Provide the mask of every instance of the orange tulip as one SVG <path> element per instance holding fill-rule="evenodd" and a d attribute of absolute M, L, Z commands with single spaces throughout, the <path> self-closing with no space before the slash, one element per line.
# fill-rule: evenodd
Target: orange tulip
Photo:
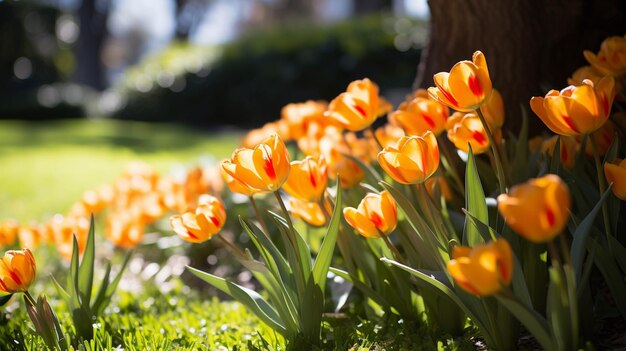
<path fill-rule="evenodd" d="M 599 82 L 605 75 L 601 73 L 596 69 L 592 66 L 584 66 L 579 68 L 573 73 L 571 78 L 568 78 L 568 85 L 581 85 L 585 79 L 590 79 L 596 86 Z"/>
<path fill-rule="evenodd" d="M 586 143 L 585 154 L 590 157 L 593 157 L 593 146 L 591 140 L 592 139 L 595 144 L 597 148 L 598 155 L 603 156 L 607 153 L 618 133 L 617 127 L 615 123 L 609 119 L 604 125 L 597 130 L 590 134 L 590 140 Z M 577 136 L 576 139 L 579 144 L 583 144 L 582 143 L 583 136 Z"/>
<path fill-rule="evenodd" d="M 454 65 L 449 72 L 441 72 L 434 75 L 434 80 L 436 87 L 432 87 L 428 89 L 429 94 L 432 98 L 457 111 L 466 112 L 475 110 L 481 106 L 492 93 L 492 86 L 485 58 L 482 52 L 477 51 L 473 54 L 472 61 L 461 61 Z"/>
<path fill-rule="evenodd" d="M 508 286 L 511 282 L 514 265 L 512 251 L 508 242 L 504 239 L 499 239 L 489 243 L 478 245 L 472 248 L 463 246 L 457 246 L 453 248 L 452 258 L 447 264 L 448 271 L 458 285 L 465 290 L 474 295 L 485 296 L 499 292 L 502 288 Z"/>
<path fill-rule="evenodd" d="M 480 109 L 490 130 L 495 131 L 500 129 L 504 123 L 505 117 L 504 103 L 501 94 L 495 89 L 493 89 L 491 96 L 487 99 L 483 105 L 481 105 Z"/>
<path fill-rule="evenodd" d="M 18 241 L 20 246 L 26 248 L 33 249 L 40 245 L 42 242 L 46 242 L 46 235 L 42 231 L 47 231 L 44 225 L 37 224 L 33 223 L 28 226 L 21 226 L 18 231 Z"/>
<path fill-rule="evenodd" d="M 401 138 L 398 142 L 396 147 L 387 147 L 378 154 L 378 162 L 386 173 L 399 183 L 406 184 L 416 184 L 424 182 L 427 179 L 437 170 L 440 160 L 438 144 L 435 135 L 431 132 L 427 132 L 422 136 L 406 136 Z"/>
<path fill-rule="evenodd" d="M 253 148 L 257 145 L 263 142 L 269 137 L 275 134 L 279 135 L 282 140 L 287 141 L 293 140 L 292 139 L 289 133 L 289 127 L 284 119 L 279 121 L 271 122 L 267 123 L 261 127 L 256 129 L 251 130 L 246 134 L 242 140 L 242 147 L 247 148 Z"/>
<path fill-rule="evenodd" d="M 19 230 L 19 223 L 15 220 L 10 219 L 0 222 L 0 247 L 8 246 L 14 244 Z"/>
<path fill-rule="evenodd" d="M 387 124 L 383 126 L 376 129 L 375 134 L 378 141 L 382 144 L 383 148 L 397 145 L 399 139 L 406 135 L 403 129 L 399 127 L 392 124 Z"/>
<path fill-rule="evenodd" d="M 567 224 L 571 200 L 567 185 L 557 175 L 549 174 L 540 178 L 530 179 L 527 183 L 516 185 L 510 189 L 510 194 L 502 194 L 498 196 L 498 208 L 510 227 L 526 239 L 535 243 L 547 242 L 551 240 L 563 230 Z"/>
<path fill-rule="evenodd" d="M 584 80 L 582 85 L 576 86 L 571 85 L 560 91 L 550 90 L 545 97 L 533 97 L 530 101 L 531 108 L 548 127 L 557 134 L 572 136 L 587 134 L 600 128 L 608 118 L 615 93 L 615 80 L 611 77 L 605 77 L 599 81 L 597 85 L 589 80 Z"/>
<path fill-rule="evenodd" d="M 362 80 L 357 80 L 350 83 L 346 91 L 335 98 L 329 105 L 328 110 L 325 115 L 330 118 L 341 127 L 353 131 L 360 131 L 370 126 L 380 114 L 380 100 L 378 90 L 378 86 L 370 80 L 366 78 Z"/>
<path fill-rule="evenodd" d="M 601 43 L 600 51 L 596 54 L 590 51 L 584 51 L 584 56 L 591 65 L 603 74 L 617 77 L 626 74 L 626 34 L 622 37 L 618 36 L 613 36 L 606 39 Z"/>
<path fill-rule="evenodd" d="M 236 193 L 242 194 L 247 196 L 251 196 L 256 193 L 260 193 L 257 189 L 252 188 L 245 184 L 241 182 L 226 172 L 224 168 L 220 167 L 223 178 L 227 186 L 231 192 Z"/>
<path fill-rule="evenodd" d="M 36 264 L 33 256 L 30 250 L 28 248 L 18 251 L 16 250 L 7 251 L 1 259 L 0 257 L 0 293 L 5 294 L 9 294 L 26 291 L 36 276 Z"/>
<path fill-rule="evenodd" d="M 226 220 L 226 213 L 223 202 L 216 197 L 209 195 L 202 195 L 198 201 L 198 206 L 194 212 L 187 212 L 181 215 L 175 215 L 170 218 L 170 226 L 183 240 L 194 243 L 200 243 L 209 239 L 220 231 Z"/>
<path fill-rule="evenodd" d="M 105 235 L 107 239 L 116 246 L 130 249 L 135 247 L 142 241 L 144 233 L 144 224 L 137 218 L 125 212 L 124 212 L 108 216 L 105 231 Z"/>
<path fill-rule="evenodd" d="M 383 235 L 388 235 L 396 228 L 397 222 L 397 206 L 395 201 L 388 191 L 384 191 L 379 194 L 369 193 L 364 197 L 356 209 L 351 207 L 347 207 L 343 209 L 344 217 L 348 223 L 352 227 L 363 236 L 369 238 L 379 238 Z"/>
<path fill-rule="evenodd" d="M 288 128 L 290 137 L 297 140 L 304 136 L 306 134 L 309 124 L 313 121 L 317 121 L 323 119 L 324 113 L 329 105 L 324 101 L 314 101 L 310 100 L 303 103 L 291 103 L 283 107 L 281 111 L 281 120 L 285 121 Z"/>
<path fill-rule="evenodd" d="M 71 258 L 73 249 L 73 238 L 76 237 L 79 250 L 79 256 L 83 253 L 86 245 L 89 228 L 89 220 L 85 217 L 64 217 L 61 215 L 56 215 L 49 221 L 49 230 L 51 234 L 54 245 L 63 258 L 68 260 Z"/>
<path fill-rule="evenodd" d="M 608 162 L 604 164 L 605 175 L 607 179 L 608 183 L 612 183 L 613 185 L 611 189 L 614 195 L 620 199 L 626 201 L 626 159 L 616 159 L 612 162 Z"/>
<path fill-rule="evenodd" d="M 544 141 L 541 145 L 541 151 L 553 157 L 556 145 L 558 138 L 560 138 L 560 150 L 559 155 L 561 164 L 567 169 L 572 169 L 575 163 L 576 159 L 576 152 L 578 147 L 578 143 L 574 137 L 560 136 L 554 136 Z"/>
<path fill-rule="evenodd" d="M 446 121 L 449 116 L 449 112 L 447 107 L 436 101 L 425 97 L 416 97 L 402 108 L 394 112 L 389 117 L 390 122 L 403 128 L 408 135 L 422 135 L 427 131 L 431 131 L 437 136 L 445 129 Z"/>
<path fill-rule="evenodd" d="M 485 152 L 489 149 L 490 145 L 486 130 L 484 129 L 483 125 L 478 116 L 474 113 L 466 113 L 456 112 L 449 118 L 447 127 L 448 131 L 447 136 L 450 141 L 452 141 L 457 148 L 465 152 L 469 152 L 469 145 L 471 145 L 474 154 L 480 154 Z"/>
<path fill-rule="evenodd" d="M 323 157 L 315 157 L 307 156 L 303 161 L 292 161 L 290 173 L 286 181 L 283 185 L 283 189 L 292 196 L 306 202 L 318 202 L 321 198 L 326 188 L 327 182 L 327 168 L 326 163 Z"/>
<path fill-rule="evenodd" d="M 451 201 L 454 199 L 454 195 L 447 181 L 444 176 L 436 176 L 428 179 L 425 183 L 426 189 L 429 195 L 434 198 L 437 199 L 435 196 L 437 188 L 446 201 Z"/>
<path fill-rule="evenodd" d="M 289 155 L 285 145 L 278 136 L 274 134 L 252 149 L 244 148 L 235 150 L 232 156 L 231 160 L 226 160 L 221 163 L 222 167 L 225 172 L 236 180 L 249 188 L 253 189 L 257 192 L 270 192 L 277 191 L 286 180 L 289 174 L 290 166 Z"/>
<path fill-rule="evenodd" d="M 310 225 L 316 227 L 320 227 L 326 225 L 326 217 L 321 208 L 319 203 L 313 202 L 306 202 L 296 198 L 290 198 L 290 213 L 292 213 L 295 218 L 301 219 Z"/>
<path fill-rule="evenodd" d="M 342 136 L 340 132 L 331 129 L 319 140 L 318 149 L 320 153 L 326 161 L 328 168 L 327 172 L 330 179 L 335 179 L 339 176 L 341 188 L 347 189 L 359 184 L 361 180 L 365 178 L 365 174 L 356 162 L 343 155 L 346 154 L 351 154 L 350 148 Z"/>

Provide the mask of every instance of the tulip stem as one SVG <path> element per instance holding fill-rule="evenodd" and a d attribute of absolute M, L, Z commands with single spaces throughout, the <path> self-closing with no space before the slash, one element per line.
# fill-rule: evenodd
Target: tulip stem
<path fill-rule="evenodd" d="M 497 176 L 499 184 L 499 189 L 501 194 L 506 194 L 506 180 L 503 169 L 502 164 L 502 159 L 492 133 L 479 107 L 478 109 L 477 107 L 476 112 L 484 128 L 488 138 L 495 160 L 495 165 L 497 172 Z"/>
<path fill-rule="evenodd" d="M 270 238 L 270 233 L 267 225 L 252 195 L 249 196 L 249 201 L 252 206 L 258 220 L 263 230 L 263 232 L 266 236 L 266 237 Z"/>
<path fill-rule="evenodd" d="M 595 164 L 597 173 L 599 192 L 600 199 L 606 190 L 606 185 L 602 166 L 599 155 L 597 144 L 594 137 L 589 137 L 588 139 L 590 142 L 592 147 Z M 607 236 L 611 235 L 610 219 L 607 205 L 605 200 L 602 204 L 603 219 L 605 227 L 605 232 Z"/>
<path fill-rule="evenodd" d="M 24 293 L 25 296 L 28 301 L 31 305 L 35 306 L 36 302 L 36 301 L 29 292 L 28 290 L 25 290 Z"/>
<path fill-rule="evenodd" d="M 383 233 L 382 234 L 379 230 L 379 234 L 381 238 L 382 239 L 393 254 L 396 260 L 400 263 L 406 266 L 406 262 L 398 250 L 395 246 L 391 241 L 388 236 Z"/>
<path fill-rule="evenodd" d="M 382 151 L 384 148 L 382 144 L 376 135 L 375 132 L 374 128 L 371 125 L 367 128 L 369 128 L 369 130 L 372 134 L 373 139 L 374 139 Z"/>
<path fill-rule="evenodd" d="M 220 234 L 217 234 L 217 236 L 225 246 L 235 253 L 237 255 L 243 258 L 246 258 L 247 256 L 244 252 L 232 243 L 225 238 Z"/>

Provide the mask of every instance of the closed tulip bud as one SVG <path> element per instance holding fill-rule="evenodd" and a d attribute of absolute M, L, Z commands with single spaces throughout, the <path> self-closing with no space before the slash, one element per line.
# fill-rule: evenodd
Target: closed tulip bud
<path fill-rule="evenodd" d="M 447 129 L 448 127 L 447 137 L 458 149 L 468 153 L 469 151 L 469 145 L 471 145 L 474 154 L 480 154 L 485 152 L 489 149 L 490 145 L 487 133 L 483 125 L 478 116 L 474 113 L 467 113 L 455 112 L 449 119 Z M 494 137 L 498 138 L 498 133 Z"/>
<path fill-rule="evenodd" d="M 439 149 L 435 135 L 431 132 L 427 132 L 422 136 L 406 136 L 401 138 L 398 142 L 396 147 L 388 147 L 384 149 L 378 155 L 378 162 L 386 173 L 399 183 L 406 184 L 417 184 L 422 183 L 432 175 L 437 170 L 440 160 Z"/>
<path fill-rule="evenodd" d="M 326 217 L 322 209 L 318 203 L 314 202 L 306 202 L 296 198 L 291 198 L 289 204 L 290 202 L 290 213 L 292 213 L 295 218 L 301 219 L 311 226 L 318 227 L 324 226 L 326 223 Z M 330 213 L 329 209 L 327 208 L 328 213 Z"/>
<path fill-rule="evenodd" d="M 541 151 L 548 154 L 552 157 L 555 157 L 555 150 L 557 141 L 560 137 L 560 151 L 556 153 L 560 160 L 561 164 L 567 169 L 572 169 L 575 163 L 576 157 L 576 152 L 578 147 L 578 143 L 574 137 L 560 136 L 554 136 L 544 141 L 541 145 Z"/>
<path fill-rule="evenodd" d="M 324 114 L 330 118 L 343 128 L 353 131 L 359 131 L 369 127 L 376 119 L 381 111 L 380 106 L 380 100 L 378 90 L 378 86 L 370 80 L 366 78 L 364 79 L 351 82 L 346 91 L 335 98 L 329 105 L 328 111 Z"/>
<path fill-rule="evenodd" d="M 428 89 L 428 93 L 432 98 L 457 111 L 466 112 L 475 110 L 481 106 L 492 93 L 492 84 L 490 79 L 485 57 L 482 52 L 477 51 L 473 54 L 472 61 L 461 61 L 454 65 L 449 72 L 441 72 L 434 75 L 434 82 L 436 86 Z"/>
<path fill-rule="evenodd" d="M 343 209 L 344 218 L 348 223 L 352 227 L 363 236 L 369 238 L 379 238 L 383 235 L 388 235 L 396 228 L 397 222 L 397 206 L 395 201 L 388 191 L 384 191 L 379 194 L 369 193 L 364 197 L 356 209 L 351 207 L 347 207 Z"/>
<path fill-rule="evenodd" d="M 289 173 L 290 167 L 289 155 L 285 145 L 278 136 L 274 134 L 252 149 L 244 148 L 235 150 L 232 156 L 231 160 L 226 160 L 222 162 L 222 167 L 225 172 L 239 182 L 246 186 L 259 192 L 270 192 L 277 191 L 287 179 Z"/>
<path fill-rule="evenodd" d="M 490 130 L 495 131 L 500 129 L 504 123 L 505 117 L 504 103 L 501 94 L 494 88 L 491 95 L 480 108 L 481 111 Z"/>
<path fill-rule="evenodd" d="M 498 292 L 511 283 L 513 271 L 513 256 L 511 248 L 508 242 L 504 239 L 499 239 L 489 243 L 478 245 L 472 248 L 463 246 L 458 246 L 453 249 L 452 258 L 447 264 L 448 271 L 458 285 L 465 290 L 474 295 L 483 296 L 491 295 Z"/>
<path fill-rule="evenodd" d="M 527 182 L 512 187 L 509 194 L 502 194 L 498 196 L 498 208 L 509 226 L 516 232 L 528 240 L 535 243 L 541 243 L 550 241 L 564 229 L 569 219 L 568 214 L 571 203 L 571 197 L 567 186 L 557 175 L 549 174 L 539 178 L 531 179 Z"/>
<path fill-rule="evenodd" d="M 389 116 L 389 120 L 394 124 L 403 128 L 408 135 L 422 135 L 427 131 L 432 131 L 437 137 L 445 128 L 446 122 L 449 115 L 448 108 L 437 101 L 428 98 L 420 97 L 416 97 L 400 110 L 394 112 Z"/>
<path fill-rule="evenodd" d="M 577 69 L 568 80 L 568 85 L 581 85 L 585 79 L 591 80 L 596 86 L 599 82 L 605 75 L 601 73 L 596 69 L 592 66 L 584 66 Z"/>
<path fill-rule="evenodd" d="M 16 250 L 7 251 L 1 259 L 0 257 L 0 293 L 9 294 L 20 292 L 26 292 L 36 276 L 36 264 L 33 255 L 29 249 L 16 251 Z"/>
<path fill-rule="evenodd" d="M 175 215 L 170 218 L 170 226 L 183 240 L 194 243 L 200 243 L 209 239 L 220 231 L 226 220 L 226 213 L 223 202 L 216 197 L 209 195 L 201 195 L 198 201 L 198 206 L 194 212 L 187 212 L 181 215 Z"/>
<path fill-rule="evenodd" d="M 616 159 L 612 162 L 608 162 L 604 164 L 604 169 L 606 178 L 608 182 L 613 184 L 611 188 L 612 191 L 615 196 L 624 201 L 626 201 L 626 159 Z"/>
<path fill-rule="evenodd" d="M 626 34 L 622 37 L 618 36 L 613 36 L 606 39 L 601 43 L 600 51 L 596 54 L 590 51 L 584 51 L 584 55 L 587 60 L 592 66 L 605 75 L 611 75 L 617 77 L 626 74 Z"/>
<path fill-rule="evenodd" d="M 292 196 L 306 202 L 318 202 L 321 198 L 326 188 L 327 182 L 327 168 L 326 163 L 323 157 L 313 157 L 309 156 L 301 161 L 292 161 L 290 173 L 286 181 L 283 185 L 283 189 Z"/>
<path fill-rule="evenodd" d="M 600 128 L 608 119 L 615 94 L 615 80 L 611 77 L 605 77 L 599 81 L 597 85 L 589 80 L 584 80 L 582 85 L 576 86 L 571 85 L 560 91 L 550 90 L 545 97 L 533 97 L 530 101 L 531 109 L 554 133 L 562 135 L 572 136 L 588 134 Z"/>

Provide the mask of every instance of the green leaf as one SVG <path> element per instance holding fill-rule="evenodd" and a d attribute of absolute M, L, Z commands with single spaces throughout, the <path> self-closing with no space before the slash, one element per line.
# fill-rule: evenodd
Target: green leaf
<path fill-rule="evenodd" d="M 81 300 L 79 286 L 79 252 L 77 240 L 75 236 L 73 236 L 73 245 L 71 261 L 70 266 L 70 274 L 68 278 L 69 282 L 68 287 L 68 293 L 72 298 L 70 301 L 70 309 L 78 308 L 81 304 Z"/>
<path fill-rule="evenodd" d="M 85 248 L 78 272 L 78 286 L 82 299 L 82 305 L 90 306 L 91 295 L 92 293 L 94 269 L 95 255 L 95 230 L 94 217 L 92 213 L 90 221 L 90 227 Z"/>
<path fill-rule="evenodd" d="M 465 191 L 466 209 L 476 218 L 482 223 L 489 224 L 488 211 L 484 193 L 476 165 L 476 161 L 471 147 L 470 145 L 465 177 Z M 463 244 L 469 246 L 474 246 L 485 242 L 478 228 L 470 224 L 470 220 L 466 216 L 463 239 Z"/>
<path fill-rule="evenodd" d="M 624 275 L 620 272 L 608 248 L 603 246 L 594 240 L 590 244 L 590 250 L 595 251 L 594 257 L 596 265 L 604 277 L 613 297 L 619 311 L 623 318 L 626 318 L 626 299 L 622 298 L 626 295 L 626 283 L 624 279 Z"/>
<path fill-rule="evenodd" d="M 588 237 L 596 217 L 608 195 L 611 192 L 611 188 L 609 187 L 592 210 L 582 221 L 577 227 L 573 234 L 573 240 L 571 248 L 572 263 L 577 281 L 580 281 L 586 249 Z"/>
<path fill-rule="evenodd" d="M 350 282 L 360 291 L 367 297 L 371 299 L 379 305 L 384 306 L 388 304 L 385 300 L 385 298 L 369 286 L 365 284 L 361 281 L 351 276 L 348 272 L 332 267 L 328 268 L 332 273 L 337 275 Z"/>
<path fill-rule="evenodd" d="M 466 217 L 479 233 L 481 236 L 484 242 L 493 241 L 491 240 L 496 240 L 496 231 L 492 228 L 477 218 L 465 209 L 461 209 L 466 216 Z"/>
<path fill-rule="evenodd" d="M 543 317 L 531 308 L 508 296 L 505 296 L 501 294 L 496 294 L 495 296 L 499 302 L 513 314 L 536 339 L 540 344 L 544 350 L 553 350 L 552 339 L 548 323 Z"/>
<path fill-rule="evenodd" d="M 92 306 L 92 310 L 96 316 L 101 316 L 104 310 L 109 303 L 120 282 L 124 272 L 130 260 L 134 251 L 131 250 L 126 253 L 124 260 L 117 274 L 109 284 L 110 268 L 111 268 L 109 263 L 107 270 L 108 273 L 102 281 L 100 289 Z M 100 291 L 104 291 L 103 295 Z"/>
<path fill-rule="evenodd" d="M 57 289 L 58 294 L 69 304 L 71 297 L 54 277 L 53 275 L 50 276 L 56 289 Z"/>
<path fill-rule="evenodd" d="M 555 142 L 554 151 L 552 156 L 550 159 L 550 165 L 549 169 L 550 173 L 559 175 L 561 155 L 560 149 L 561 151 L 561 136 L 558 136 L 556 144 Z"/>
<path fill-rule="evenodd" d="M 341 189 L 338 183 L 337 186 L 336 204 L 329 224 L 328 229 L 314 263 L 312 272 L 314 281 L 319 287 L 323 296 L 325 290 L 327 274 L 332 260 L 338 233 L 340 221 L 342 214 L 342 206 Z"/>
<path fill-rule="evenodd" d="M 191 273 L 240 302 L 249 309 L 265 323 L 273 329 L 282 335 L 287 335 L 287 331 L 283 325 L 280 317 L 273 306 L 270 305 L 261 295 L 250 289 L 243 287 L 224 279 L 188 266 L 186 267 Z"/>
<path fill-rule="evenodd" d="M 9 301 L 13 294 L 6 294 L 8 295 L 0 296 L 0 306 L 4 306 Z"/>

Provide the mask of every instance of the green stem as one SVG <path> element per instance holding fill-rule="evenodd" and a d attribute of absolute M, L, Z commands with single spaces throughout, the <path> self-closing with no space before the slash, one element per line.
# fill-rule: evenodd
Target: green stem
<path fill-rule="evenodd" d="M 497 172 L 497 176 L 499 184 L 499 189 L 501 194 L 506 194 L 506 180 L 503 169 L 501 156 L 498 150 L 498 147 L 491 131 L 479 107 L 476 112 L 481 122 L 489 140 L 491 149 L 493 153 L 495 160 L 495 164 Z"/>
<path fill-rule="evenodd" d="M 256 215 L 257 219 L 261 225 L 263 232 L 266 236 L 266 237 L 270 238 L 270 233 L 267 225 L 252 195 L 251 195 L 247 198 L 249 198 L 249 202 L 250 202 Z"/>
<path fill-rule="evenodd" d="M 406 262 L 398 250 L 395 246 L 391 241 L 388 236 L 383 233 L 379 232 L 380 236 L 393 254 L 396 260 L 400 263 L 407 266 Z"/>
<path fill-rule="evenodd" d="M 375 131 L 371 125 L 368 127 L 372 135 L 372 136 L 382 151 L 384 148 L 382 144 L 379 140 L 375 133 Z"/>
<path fill-rule="evenodd" d="M 26 297 L 31 304 L 31 305 L 35 306 L 36 305 L 36 301 L 29 292 L 27 289 L 24 293 Z"/>
<path fill-rule="evenodd" d="M 236 246 L 230 242 L 219 233 L 218 232 L 217 236 L 220 241 L 225 244 L 226 247 L 230 249 L 233 253 L 241 257 L 242 258 L 247 258 L 247 255 L 240 249 Z"/>
<path fill-rule="evenodd" d="M 598 181 L 599 192 L 600 192 L 599 196 L 602 197 L 602 196 L 606 190 L 606 186 L 604 174 L 598 151 L 597 143 L 593 137 L 589 135 L 589 140 L 591 143 L 596 169 Z M 604 219 L 605 231 L 607 237 L 611 235 L 611 230 L 609 213 L 608 208 L 606 200 L 602 205 L 603 221 Z"/>

